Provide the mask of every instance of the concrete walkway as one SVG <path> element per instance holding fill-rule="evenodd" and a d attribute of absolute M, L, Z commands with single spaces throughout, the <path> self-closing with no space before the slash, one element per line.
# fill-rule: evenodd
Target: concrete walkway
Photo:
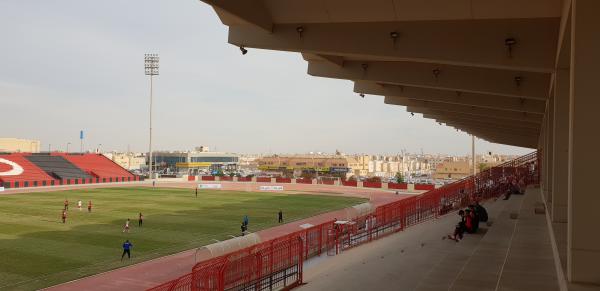
<path fill-rule="evenodd" d="M 460 243 L 441 238 L 453 230 L 454 226 L 458 220 L 458 216 L 450 214 L 437 220 L 418 225 L 403 232 L 347 251 L 335 257 L 323 258 L 317 263 L 307 265 L 304 275 L 305 284 L 300 290 L 448 290 L 559 290 L 558 283 L 545 216 L 533 213 L 539 198 L 539 189 L 531 188 L 525 196 L 513 195 L 509 201 L 500 200 L 486 204 L 490 217 L 491 227 L 482 223 L 480 233 L 466 236 Z M 517 219 L 511 219 L 511 214 L 517 215 Z"/>

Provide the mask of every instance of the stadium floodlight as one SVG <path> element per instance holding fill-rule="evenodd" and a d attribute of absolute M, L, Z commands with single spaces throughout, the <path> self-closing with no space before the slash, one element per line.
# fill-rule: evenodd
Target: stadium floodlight
<path fill-rule="evenodd" d="M 159 58 L 158 54 L 145 54 L 144 60 L 145 70 L 145 75 L 150 76 L 150 98 L 149 121 L 149 157 L 148 161 L 149 165 L 149 178 L 153 180 L 153 163 L 152 156 L 153 158 L 152 147 L 152 116 L 153 94 L 153 76 L 159 75 Z"/>

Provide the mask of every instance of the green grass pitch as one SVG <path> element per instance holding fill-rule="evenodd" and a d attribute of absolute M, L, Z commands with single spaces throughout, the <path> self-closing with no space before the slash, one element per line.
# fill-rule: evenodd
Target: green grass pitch
<path fill-rule="evenodd" d="M 287 222 L 361 203 L 366 200 L 358 198 L 295 194 L 243 192 L 210 190 L 200 190 L 196 199 L 192 189 L 152 188 L 134 188 L 114 188 L 88 189 L 41 193 L 32 193 L 0 196 L 0 289 L 30 290 L 53 285 L 93 274 L 212 243 L 216 240 L 226 240 L 231 235 L 239 235 L 241 222 L 244 214 L 249 215 L 249 230 L 253 232 L 277 225 L 277 212 L 282 209 Z M 126 238 L 134 244 L 131 260 L 120 261 L 121 245 Z M 64 225 L 60 219 L 64 198 L 69 200 L 68 222 Z M 124 223 L 127 218 L 131 219 L 130 233 L 122 233 Z M 137 219 L 139 211 L 144 214 L 144 226 L 139 229 Z M 87 200 L 92 200 L 93 206 L 92 213 L 87 212 Z M 79 211 L 76 204 L 79 199 L 83 201 L 83 210 Z"/>

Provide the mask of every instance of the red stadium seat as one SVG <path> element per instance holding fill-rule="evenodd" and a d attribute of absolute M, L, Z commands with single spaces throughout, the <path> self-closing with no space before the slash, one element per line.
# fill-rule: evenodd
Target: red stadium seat
<path fill-rule="evenodd" d="M 67 160 L 87 173 L 103 182 L 111 182 L 124 181 L 128 179 L 134 179 L 134 175 L 129 172 L 111 160 L 104 156 L 99 154 L 67 154 L 57 153 L 53 155 L 61 155 Z"/>

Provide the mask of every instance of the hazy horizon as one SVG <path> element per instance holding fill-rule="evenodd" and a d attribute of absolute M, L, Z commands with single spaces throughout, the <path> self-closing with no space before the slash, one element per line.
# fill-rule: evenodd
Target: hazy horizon
<path fill-rule="evenodd" d="M 353 92 L 351 81 L 312 77 L 306 74 L 307 64 L 298 53 L 250 49 L 243 57 L 238 48 L 227 43 L 227 27 L 222 24 L 210 6 L 195 0 L 177 1 L 142 0 L 120 1 L 60 0 L 52 1 L 29 1 L 5 0 L 0 3 L 0 19 L 4 42 L 0 49 L 0 104 L 4 121 L 0 127 L 0 137 L 14 137 L 40 140 L 45 151 L 50 143 L 53 150 L 64 150 L 67 143 L 71 142 L 71 150 L 79 148 L 79 130 L 85 130 L 85 149 L 95 149 L 101 143 L 103 152 L 111 150 L 145 152 L 148 148 L 149 78 L 144 75 L 143 58 L 145 53 L 160 53 L 160 74 L 154 81 L 154 150 L 190 150 L 204 144 L 214 150 L 242 153 L 302 153 L 311 152 L 380 153 L 419 152 L 470 155 L 471 137 L 418 115 L 412 116 L 403 107 L 383 104 L 383 96 L 367 96 L 363 99 Z M 489 143 L 477 139 L 477 153 L 525 154 L 534 150 Z"/>

